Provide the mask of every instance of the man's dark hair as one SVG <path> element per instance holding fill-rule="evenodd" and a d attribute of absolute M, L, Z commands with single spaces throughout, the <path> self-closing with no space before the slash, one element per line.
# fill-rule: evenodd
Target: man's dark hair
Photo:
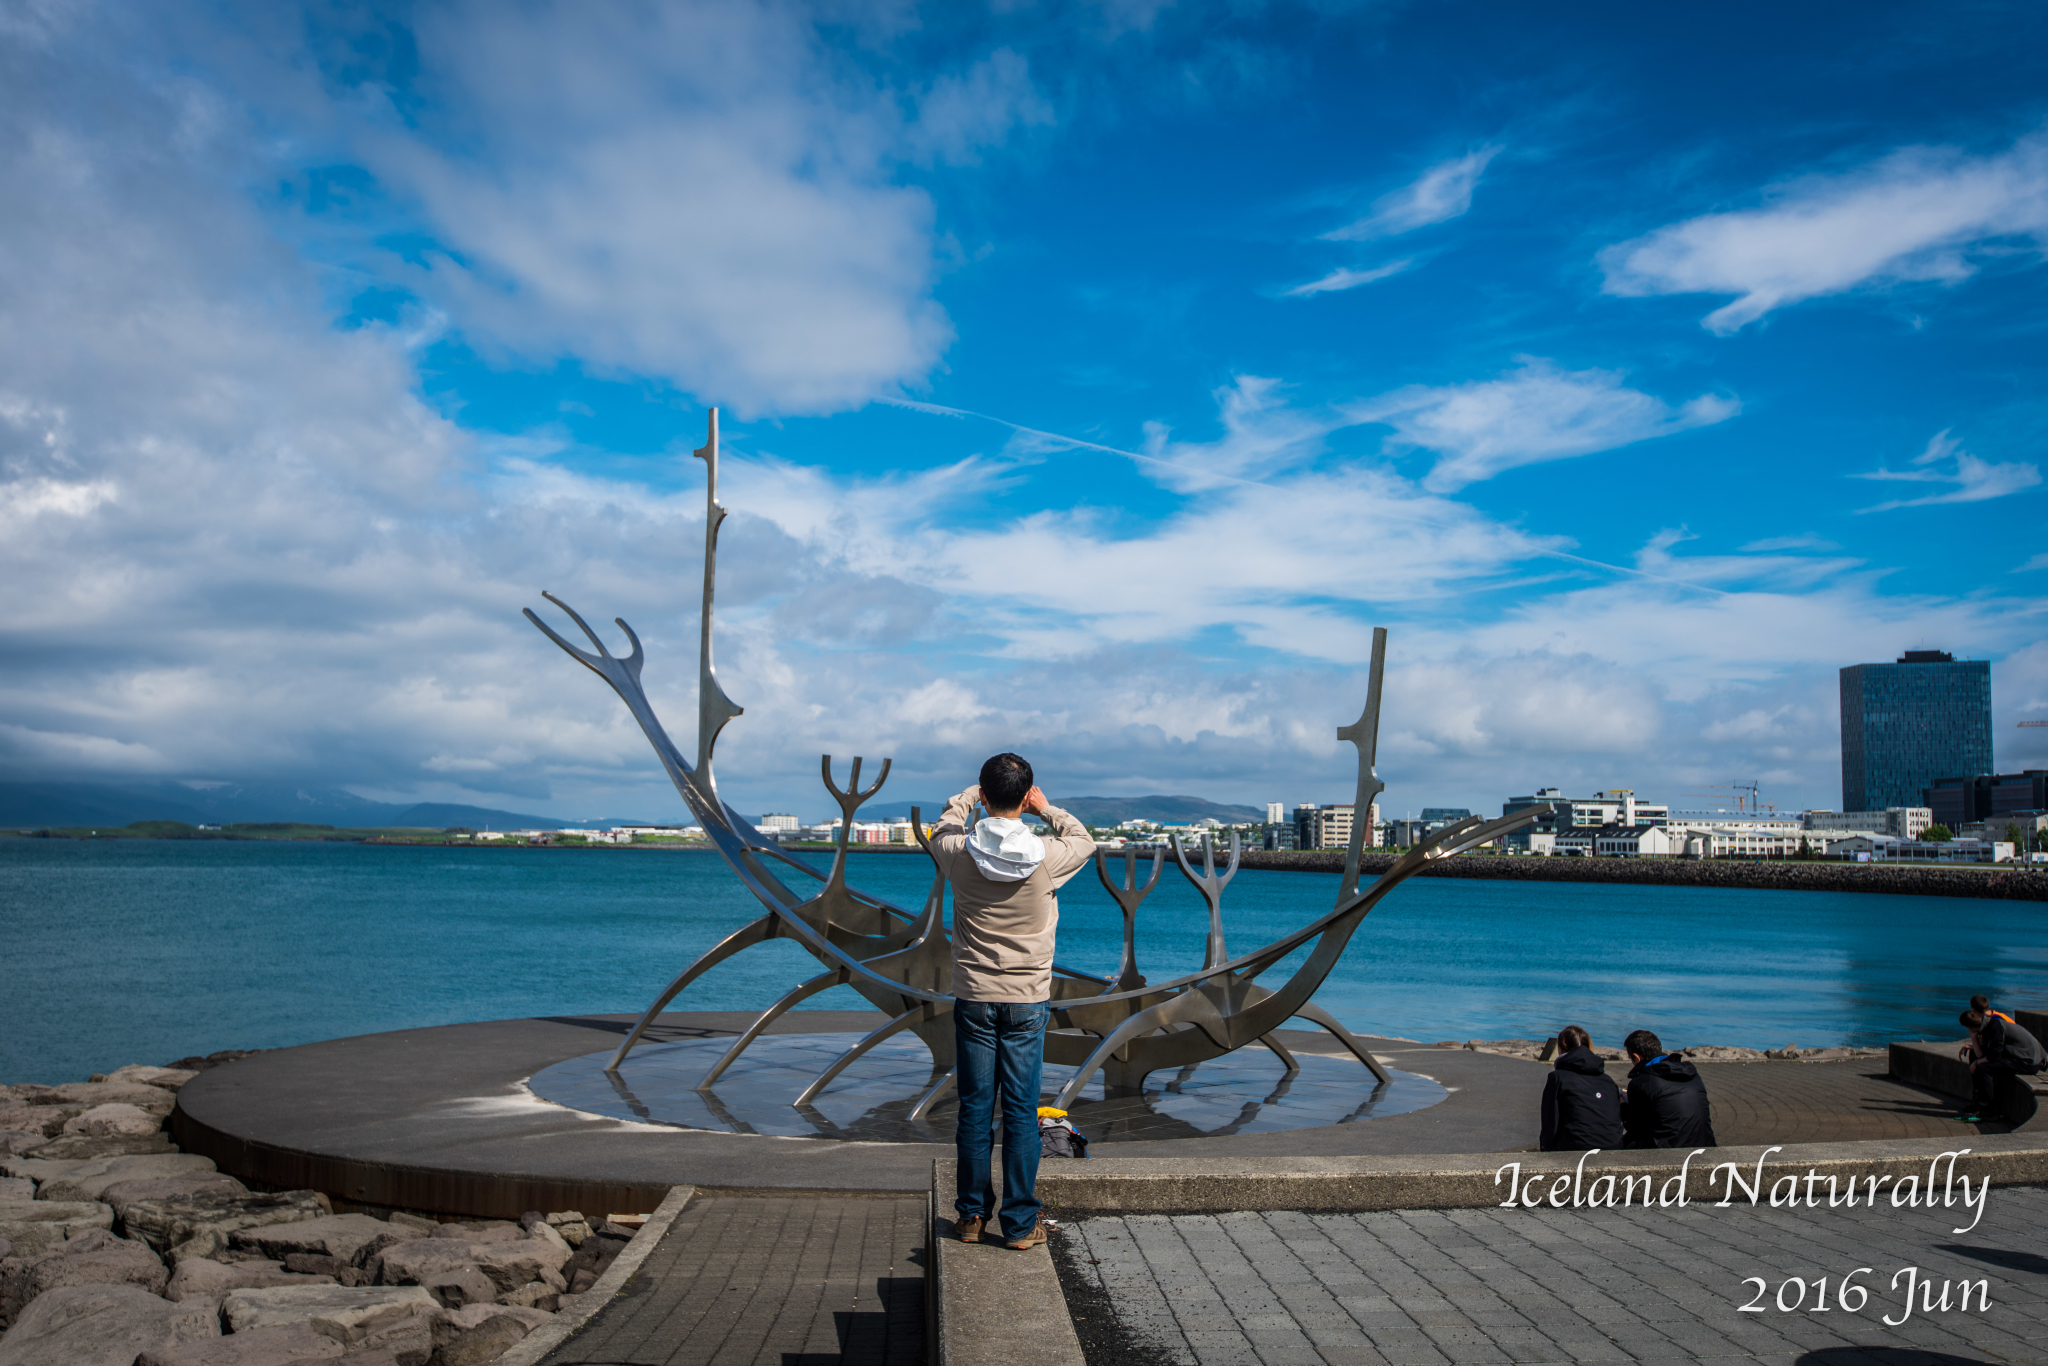
<path fill-rule="evenodd" d="M 1988 996 L 1983 995 L 1976 995 L 1970 998 L 1969 1009 L 1973 1012 L 1984 1014 L 1988 1013 L 1990 1005 Z"/>
<path fill-rule="evenodd" d="M 1629 1034 L 1624 1042 L 1624 1050 L 1632 1055 L 1646 1059 L 1656 1057 L 1666 1051 L 1657 1036 L 1651 1031 L 1639 1029 Z"/>
<path fill-rule="evenodd" d="M 981 768 L 979 782 L 985 806 L 992 810 L 1013 810 L 1020 807 L 1035 782 L 1031 764 L 1015 753 L 1002 753 L 989 758 Z"/>
<path fill-rule="evenodd" d="M 1985 1014 L 1973 1009 L 1962 1013 L 1959 1018 L 1959 1022 L 1965 1027 L 1973 1032 L 1980 1030 L 1984 1027 L 1987 1018 Z"/>
<path fill-rule="evenodd" d="M 1560 1030 L 1557 1036 L 1558 1048 L 1561 1053 L 1580 1048 L 1590 1047 L 1591 1041 L 1588 1031 L 1578 1025 L 1567 1025 Z"/>

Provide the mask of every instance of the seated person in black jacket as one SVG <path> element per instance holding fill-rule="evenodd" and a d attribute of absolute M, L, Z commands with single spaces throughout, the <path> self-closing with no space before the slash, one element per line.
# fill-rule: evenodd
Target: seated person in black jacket
<path fill-rule="evenodd" d="M 2004 1119 L 2016 1127 L 2032 1118 L 2036 1108 L 2031 1085 L 2020 1078 L 2037 1070 L 2040 1047 L 2031 1034 L 2003 1013 L 1990 1010 L 1983 997 L 1972 998 L 1972 1009 L 1961 1013 L 1960 1023 L 1970 1031 L 1970 1040 L 1959 1052 L 1959 1056 L 1971 1066 L 1972 1103 L 1957 1115 L 1960 1122 L 1979 1123 L 1985 1117 Z"/>
<path fill-rule="evenodd" d="M 1545 1151 L 1611 1150 L 1623 1146 L 1624 1136 L 1621 1114 L 1621 1086 L 1607 1075 L 1603 1061 L 1591 1051 L 1588 1031 L 1576 1025 L 1567 1025 L 1557 1035 L 1559 1054 L 1541 1097 L 1539 1147 Z"/>
<path fill-rule="evenodd" d="M 1693 1148 L 1718 1146 L 1712 1130 L 1707 1093 L 1694 1065 L 1666 1052 L 1654 1032 L 1638 1029 L 1625 1038 L 1624 1047 L 1634 1065 L 1629 1074 L 1623 1116 L 1627 1148 Z"/>

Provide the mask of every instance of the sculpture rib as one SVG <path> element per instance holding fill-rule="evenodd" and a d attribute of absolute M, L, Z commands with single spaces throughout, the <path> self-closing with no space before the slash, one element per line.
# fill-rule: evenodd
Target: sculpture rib
<path fill-rule="evenodd" d="M 643 1014 L 607 1064 L 604 1071 L 611 1073 L 618 1070 L 628 1051 L 667 1004 L 696 977 L 748 947 L 774 937 L 775 916 L 762 917 L 730 935 L 683 970 Z"/>
<path fill-rule="evenodd" d="M 697 1085 L 695 1089 L 701 1091 L 708 1090 L 766 1028 L 774 1020 L 803 1000 L 846 981 L 845 969 L 835 969 L 801 984 L 772 1005 L 753 1021 Z"/>
<path fill-rule="evenodd" d="M 919 1022 L 936 1018 L 937 1013 L 929 1002 L 921 1002 L 868 1035 L 832 1062 L 791 1104 L 798 1106 L 807 1105 L 849 1065 L 877 1045 Z"/>

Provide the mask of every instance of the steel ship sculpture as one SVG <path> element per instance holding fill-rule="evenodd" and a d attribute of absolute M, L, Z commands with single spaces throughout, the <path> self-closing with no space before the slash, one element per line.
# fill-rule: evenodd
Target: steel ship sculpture
<path fill-rule="evenodd" d="M 885 758 L 871 785 L 860 787 L 863 759 L 854 757 L 844 788 L 834 782 L 832 756 L 821 758 L 821 778 L 843 814 L 831 868 L 823 874 L 764 837 L 719 796 L 714 771 L 714 745 L 725 726 L 744 711 L 722 689 L 714 668 L 714 606 L 719 529 L 728 512 L 718 500 L 719 426 L 714 407 L 705 445 L 694 452 L 707 466 L 696 756 L 693 764 L 671 740 L 641 687 L 644 648 L 627 622 L 614 618 L 632 649 L 616 657 L 576 611 L 551 593 L 542 594 L 575 622 L 594 649 L 576 647 L 527 608 L 524 615 L 563 650 L 605 680 L 626 704 L 706 836 L 766 912 L 687 965 L 647 1008 L 606 1065 L 616 1075 L 655 1018 L 700 975 L 749 948 L 778 938 L 796 941 L 824 968 L 762 1011 L 697 1085 L 707 1091 L 776 1018 L 834 986 L 849 986 L 890 1018 L 831 1062 L 790 1104 L 804 1107 L 871 1048 L 906 1031 L 916 1034 L 932 1054 L 932 1081 L 910 1114 L 918 1120 L 955 1088 L 945 876 L 936 871 L 923 907 L 907 910 L 848 885 L 848 842 L 857 809 L 880 792 L 891 766 Z M 1169 841 L 1176 864 L 1207 904 L 1209 927 L 1202 969 L 1154 984 L 1139 972 L 1136 928 L 1139 906 L 1159 883 L 1166 851 L 1155 849 L 1142 887 L 1136 851 L 1097 851 L 1095 871 L 1123 915 L 1123 956 L 1113 979 L 1055 964 L 1045 1060 L 1077 1069 L 1054 1103 L 1068 1109 L 1098 1072 L 1108 1093 L 1140 1091 L 1151 1072 L 1195 1065 L 1258 1042 L 1271 1050 L 1291 1074 L 1298 1065 L 1273 1032 L 1291 1019 L 1303 1019 L 1331 1033 L 1384 1085 L 1391 1077 L 1363 1043 L 1311 999 L 1336 965 L 1365 917 L 1389 892 L 1430 863 L 1474 848 L 1536 821 L 1540 808 L 1492 819 L 1470 817 L 1429 835 L 1364 888 L 1359 887 L 1364 820 L 1355 820 L 1334 908 L 1301 929 L 1234 958 L 1225 942 L 1221 899 L 1240 862 L 1241 847 L 1234 831 L 1218 874 L 1214 837 L 1202 837 L 1197 870 L 1177 835 Z M 1336 732 L 1358 750 L 1356 811 L 1365 811 L 1384 788 L 1374 769 L 1387 633 L 1375 627 L 1366 700 L 1358 720 Z M 1257 980 L 1304 947 L 1306 960 L 1276 987 Z M 921 810 L 912 808 L 913 835 L 931 852 Z"/>

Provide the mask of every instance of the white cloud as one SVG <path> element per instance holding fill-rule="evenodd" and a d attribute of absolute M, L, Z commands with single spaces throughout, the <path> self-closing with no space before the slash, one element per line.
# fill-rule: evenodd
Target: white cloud
<path fill-rule="evenodd" d="M 956 165 L 975 165 L 982 150 L 1002 144 L 1016 127 L 1052 125 L 1056 119 L 1052 108 L 1033 83 L 1026 58 L 1009 48 L 1000 48 L 959 75 L 944 75 L 933 81 L 917 101 L 917 116 L 909 131 L 910 146 L 921 158 Z"/>
<path fill-rule="evenodd" d="M 1765 207 L 1706 215 L 1667 226 L 1602 252 L 1607 293 L 1629 296 L 1698 293 L 1737 294 L 1736 300 L 1706 315 L 1704 326 L 1727 335 L 1783 306 L 1872 284 L 1908 281 L 1958 282 L 1974 272 L 1973 252 L 2003 238 L 2029 238 L 2037 252 L 2048 239 L 2048 136 L 2036 134 L 1997 154 L 1977 158 L 1949 148 L 1906 148 L 1854 173 L 1798 179 L 1769 191 Z"/>
<path fill-rule="evenodd" d="M 1341 267 L 1316 280 L 1285 290 L 1285 297 L 1308 297 L 1321 293 L 1343 291 L 1390 277 L 1407 269 L 1414 263 L 1414 258 L 1406 258 L 1370 269 L 1360 270 Z"/>
<path fill-rule="evenodd" d="M 1396 235 L 1461 216 L 1469 211 L 1476 186 L 1486 167 L 1502 149 L 1489 146 L 1434 166 L 1410 184 L 1377 200 L 1370 215 L 1323 235 L 1326 240 L 1343 241 L 1371 240 Z"/>
<path fill-rule="evenodd" d="M 592 367 L 659 377 L 747 414 L 836 411 L 925 378 L 952 339 L 951 323 L 930 296 L 940 245 L 929 195 L 895 181 L 898 162 L 970 164 L 1020 126 L 1053 121 L 1022 56 L 1006 48 L 903 96 L 845 74 L 822 50 L 809 18 L 794 6 L 715 0 L 651 7 L 589 2 L 510 7 L 459 0 L 421 11 L 415 25 L 421 99 L 388 113 L 373 136 L 351 135 L 355 152 L 421 215 L 437 244 L 416 262 L 383 255 L 366 265 L 431 300 L 477 345 L 545 362 L 570 354 Z"/>
<path fill-rule="evenodd" d="M 2048 551 L 2033 556 L 2016 568 L 2013 572 L 2025 572 L 2042 569 L 2048 569 Z"/>
<path fill-rule="evenodd" d="M 1981 460 L 1961 448 L 1960 441 L 1945 430 L 1936 434 L 1908 470 L 1879 469 L 1849 476 L 1869 480 L 1915 483 L 1951 484 L 1956 486 L 1942 493 L 1893 500 L 1856 510 L 1865 513 L 1913 507 L 1978 502 L 2009 495 L 2041 484 L 2041 473 L 2036 466 L 2022 462 L 1992 463 Z M 1944 462 L 1950 462 L 1947 472 L 1937 467 Z"/>
<path fill-rule="evenodd" d="M 1436 387 L 1414 386 L 1354 405 L 1349 410 L 1352 421 L 1390 424 L 1395 430 L 1388 445 L 1432 451 L 1440 457 L 1423 483 L 1432 492 L 1449 493 L 1517 467 L 1608 450 L 1730 419 L 1741 410 L 1735 399 L 1705 393 L 1675 408 L 1660 399 L 1625 386 L 1617 373 L 1603 370 L 1563 371 L 1546 362 L 1533 361 L 1503 378 Z"/>

